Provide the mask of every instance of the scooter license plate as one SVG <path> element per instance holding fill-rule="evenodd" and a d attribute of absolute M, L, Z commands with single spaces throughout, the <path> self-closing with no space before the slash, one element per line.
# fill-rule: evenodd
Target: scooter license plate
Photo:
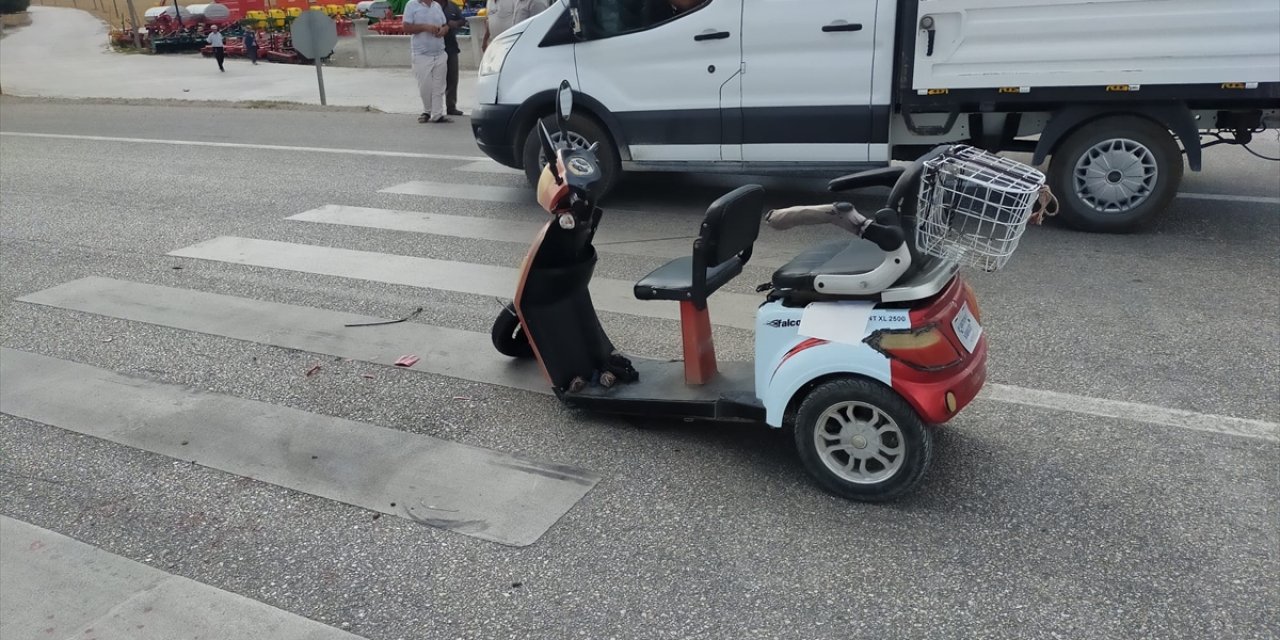
<path fill-rule="evenodd" d="M 967 352 L 972 352 L 981 336 L 983 330 L 965 302 L 952 320 L 952 327 Z"/>

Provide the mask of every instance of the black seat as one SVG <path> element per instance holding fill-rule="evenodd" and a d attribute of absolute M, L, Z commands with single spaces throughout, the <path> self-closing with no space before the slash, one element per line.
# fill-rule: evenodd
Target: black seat
<path fill-rule="evenodd" d="M 694 241 L 692 255 L 672 260 L 647 275 L 634 285 L 634 296 L 642 300 L 692 301 L 699 309 L 705 308 L 706 298 L 739 274 L 750 258 L 754 243 L 758 236 L 763 213 L 764 189 L 758 185 L 746 185 L 724 195 L 710 205 L 701 226 L 698 238 Z"/>
<path fill-rule="evenodd" d="M 814 246 L 806 250 L 775 271 L 772 277 L 773 289 L 781 291 L 814 291 L 814 279 L 820 275 L 858 275 L 871 272 L 884 261 L 885 252 L 871 242 L 860 238 L 853 238 Z"/>

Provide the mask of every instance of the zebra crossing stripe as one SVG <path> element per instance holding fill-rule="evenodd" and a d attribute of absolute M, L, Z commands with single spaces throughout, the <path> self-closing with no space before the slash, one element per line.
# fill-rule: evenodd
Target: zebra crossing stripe
<path fill-rule="evenodd" d="M 509 175 L 523 175 L 523 170 L 511 168 L 491 160 L 486 159 L 473 162 L 457 167 L 458 171 L 477 173 Z"/>
<path fill-rule="evenodd" d="M 0 412 L 302 492 L 505 545 L 522 546 L 533 544 L 601 479 L 595 473 L 569 466 L 539 461 L 425 436 L 265 403 L 127 376 L 95 367 L 6 348 L 0 351 Z"/>
<path fill-rule="evenodd" d="M 391 365 L 406 345 L 424 345 L 418 352 L 426 354 L 414 370 L 550 395 L 550 391 L 533 361 L 511 361 L 496 355 L 487 334 L 409 323 L 363 328 L 356 332 L 343 332 L 342 324 L 381 320 L 320 309 L 257 301 L 222 295 L 94 277 L 88 277 L 18 298 L 23 302 L 100 315 L 386 365 Z M 1280 425 L 1265 421 L 1207 414 L 988 382 L 979 400 L 1202 431 L 1273 441 L 1280 441 Z"/>
<path fill-rule="evenodd" d="M 192 258 L 400 285 L 511 299 L 519 276 L 516 269 L 493 265 L 451 261 L 228 236 L 220 237 L 171 252 L 171 256 Z M 644 317 L 679 320 L 679 306 L 671 302 L 637 300 L 633 293 L 634 282 L 599 278 L 592 280 L 591 291 L 595 307 L 599 310 Z M 754 327 L 755 313 L 763 298 L 757 295 L 738 294 L 720 291 L 710 298 L 711 320 L 718 325 L 750 330 Z"/>
<path fill-rule="evenodd" d="M 519 220 L 511 220 L 329 204 L 285 218 L 297 221 L 426 234 L 529 245 L 548 217 L 520 216 Z M 612 231 L 602 227 L 596 235 L 595 242 L 600 253 L 610 253 L 670 259 L 690 255 L 693 237 L 669 239 L 653 237 L 649 235 Z"/>
<path fill-rule="evenodd" d="M 488 335 L 411 322 L 369 327 L 345 328 L 345 324 L 375 322 L 387 319 L 190 290 L 89 276 L 19 298 L 22 302 L 93 314 L 389 366 L 409 350 L 422 358 L 412 369 L 466 380 L 550 394 L 549 388 L 533 361 L 511 361 L 497 356 Z M 493 358 L 476 357 L 487 352 L 496 354 Z"/>
<path fill-rule="evenodd" d="M 516 220 L 462 216 L 424 212 L 328 204 L 285 218 L 295 221 L 444 236 L 527 245 L 532 242 L 536 232 L 546 220 L 546 216 L 521 216 Z M 629 232 L 618 225 L 602 225 L 595 237 L 595 245 L 601 255 L 615 254 L 670 259 L 691 255 L 694 235 L 682 236 L 663 234 Z M 749 265 L 757 267 L 777 268 L 791 259 L 794 254 L 783 252 L 783 247 L 758 242 Z M 692 227 L 690 233 L 696 233 L 696 227 Z"/>
<path fill-rule="evenodd" d="M 536 205 L 536 192 L 531 188 L 502 187 L 457 183 L 443 183 L 424 181 L 411 181 L 380 189 L 379 193 L 447 198 L 502 203 Z"/>
<path fill-rule="evenodd" d="M 0 638 L 127 638 L 131 640 L 169 640 L 197 635 L 213 638 L 270 638 L 274 640 L 356 640 L 360 637 L 246 597 L 165 572 L 51 531 L 5 516 L 0 516 L 0 563 L 4 568 L 4 579 L 0 581 Z"/>
<path fill-rule="evenodd" d="M 457 183 L 444 183 L 425 181 L 411 181 L 380 189 L 378 193 L 418 196 L 526 206 L 530 211 L 543 212 L 537 203 L 535 190 L 531 188 L 523 188 Z M 608 213 L 613 216 L 633 218 L 644 216 L 645 212 L 640 211 L 609 208 Z"/>

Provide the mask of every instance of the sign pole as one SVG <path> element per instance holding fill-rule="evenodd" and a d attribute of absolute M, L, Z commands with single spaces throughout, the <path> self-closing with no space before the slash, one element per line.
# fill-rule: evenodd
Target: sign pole
<path fill-rule="evenodd" d="M 293 46 L 302 56 L 312 59 L 315 65 L 321 105 L 327 105 L 322 70 L 322 59 L 333 52 L 338 40 L 335 22 L 328 15 L 310 8 L 290 24 Z"/>
<path fill-rule="evenodd" d="M 133 0 L 127 0 L 126 4 L 130 15 L 130 21 L 132 25 L 133 37 L 134 45 L 135 49 L 141 49 L 141 40 L 139 22 Z"/>
<path fill-rule="evenodd" d="M 326 105 L 326 99 L 321 67 L 321 58 L 317 57 L 314 60 L 316 69 L 320 98 L 320 102 L 322 106 Z"/>

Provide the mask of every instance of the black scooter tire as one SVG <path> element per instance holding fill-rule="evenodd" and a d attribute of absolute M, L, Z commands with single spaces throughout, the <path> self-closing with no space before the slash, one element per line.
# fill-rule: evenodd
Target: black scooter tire
<path fill-rule="evenodd" d="M 893 500 L 911 491 L 922 481 L 933 455 L 933 434 L 907 402 L 890 388 L 866 378 L 836 378 L 819 385 L 809 392 L 799 407 L 793 432 L 798 455 L 805 468 L 818 484 L 832 493 L 847 499 L 865 502 L 881 502 Z M 856 483 L 843 478 L 824 463 L 815 438 L 815 433 L 826 428 L 822 417 L 829 408 L 847 402 L 854 402 L 875 407 L 896 424 L 902 435 L 898 445 L 903 449 L 901 465 L 893 475 L 875 483 Z"/>
<path fill-rule="evenodd" d="M 520 323 L 513 304 L 508 304 L 495 320 L 491 330 L 491 339 L 498 352 L 509 357 L 520 359 L 530 358 L 534 356 L 532 347 Z"/>

